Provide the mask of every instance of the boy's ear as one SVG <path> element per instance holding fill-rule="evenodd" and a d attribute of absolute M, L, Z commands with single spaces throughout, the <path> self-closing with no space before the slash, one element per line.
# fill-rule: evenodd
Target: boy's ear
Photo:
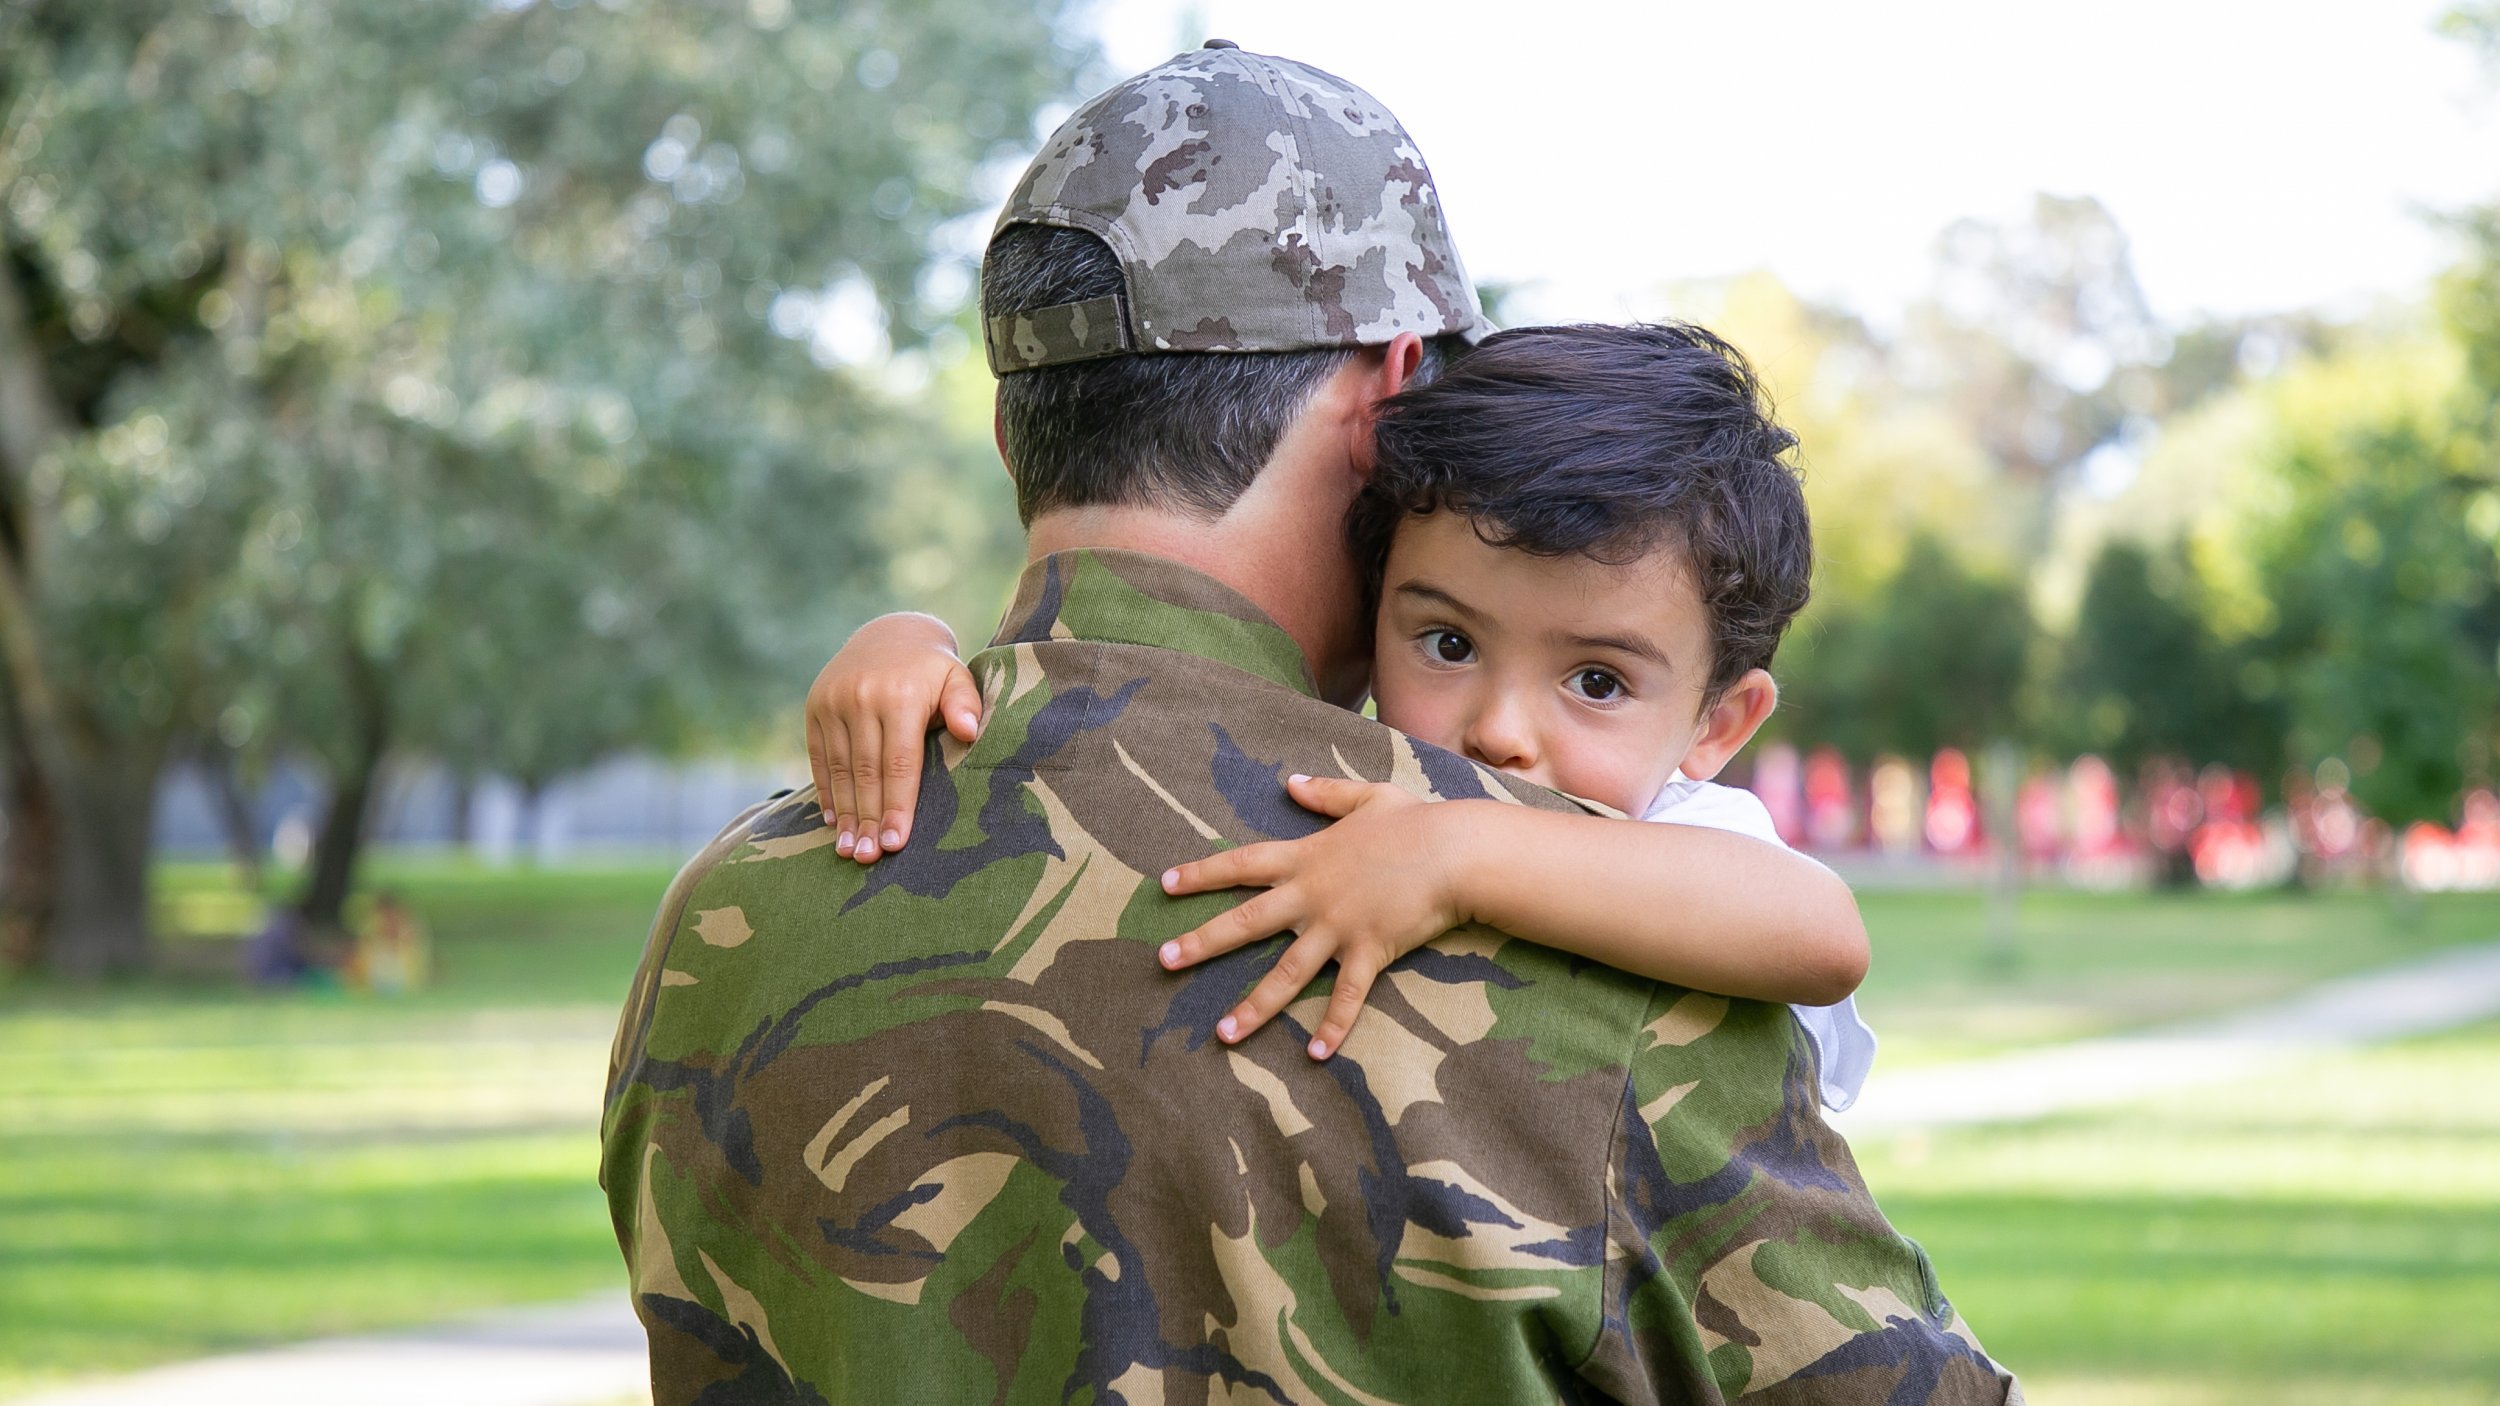
<path fill-rule="evenodd" d="M 1703 719 L 1702 726 L 1681 763 L 1682 774 L 1694 780 L 1711 780 L 1753 736 L 1777 707 L 1778 694 L 1775 682 L 1765 669 L 1754 668 L 1734 683 Z"/>

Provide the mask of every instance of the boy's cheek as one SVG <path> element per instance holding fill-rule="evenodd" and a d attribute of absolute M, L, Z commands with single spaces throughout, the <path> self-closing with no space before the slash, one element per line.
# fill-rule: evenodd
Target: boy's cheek
<path fill-rule="evenodd" d="M 1379 720 L 1411 736 L 1445 747 L 1456 749 L 1445 723 L 1446 706 L 1439 706 L 1432 689 L 1417 686 L 1417 681 L 1410 677 L 1411 667 L 1385 656 L 1376 660 L 1374 680 L 1375 709 Z"/>
<path fill-rule="evenodd" d="M 1649 719 L 1624 719 L 1626 725 L 1601 731 L 1594 729 L 1577 730 L 1552 750 L 1549 779 L 1539 778 L 1541 784 L 1584 799 L 1598 801 L 1637 818 L 1644 813 L 1672 775 L 1691 739 L 1671 726 L 1641 726 Z"/>

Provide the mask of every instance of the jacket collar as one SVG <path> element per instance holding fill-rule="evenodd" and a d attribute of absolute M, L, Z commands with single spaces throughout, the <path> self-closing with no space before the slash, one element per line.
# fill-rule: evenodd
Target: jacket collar
<path fill-rule="evenodd" d="M 1029 564 L 993 644 L 999 646 L 1060 640 L 1085 640 L 1168 649 L 1226 664 L 1314 698 L 1319 695 L 1300 647 L 1270 617 L 1236 591 L 1209 576 L 1165 558 L 1125 550 L 1091 549 L 1054 553 Z"/>

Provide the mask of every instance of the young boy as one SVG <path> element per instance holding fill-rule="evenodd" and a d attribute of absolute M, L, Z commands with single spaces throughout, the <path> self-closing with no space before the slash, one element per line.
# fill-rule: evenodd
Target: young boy
<path fill-rule="evenodd" d="M 1375 700 L 1380 721 L 1484 764 L 1656 824 L 1538 812 L 1490 800 L 1428 804 L 1392 785 L 1293 776 L 1292 799 L 1336 823 L 1304 839 L 1247 845 L 1165 873 L 1167 893 L 1266 889 L 1160 949 L 1162 964 L 1177 969 L 1287 930 L 1298 936 L 1217 1033 L 1234 1043 L 1268 1021 L 1333 959 L 1338 979 L 1309 1051 L 1324 1060 L 1342 1043 L 1374 979 L 1403 954 L 1471 920 L 1679 986 L 1793 1004 L 1819 1050 L 1824 1102 L 1837 1110 L 1855 1100 L 1875 1047 L 1850 998 L 1868 962 L 1865 933 L 1849 890 L 1832 872 L 1785 847 L 1751 793 L 1709 783 L 1776 706 L 1768 662 L 1807 595 L 1812 546 L 1802 491 L 1782 457 L 1795 438 L 1768 418 L 1755 377 L 1735 349 L 1697 326 L 1671 325 L 1532 327 L 1492 335 L 1439 378 L 1391 400 L 1376 431 L 1376 469 L 1348 529 L 1376 572 Z M 966 741 L 978 730 L 978 695 L 942 623 L 905 614 L 870 622 L 827 667 L 809 696 L 809 747 L 840 852 L 867 863 L 908 838 L 910 787 L 896 788 L 875 831 L 861 833 L 858 790 L 829 778 L 904 774 L 937 716 Z"/>

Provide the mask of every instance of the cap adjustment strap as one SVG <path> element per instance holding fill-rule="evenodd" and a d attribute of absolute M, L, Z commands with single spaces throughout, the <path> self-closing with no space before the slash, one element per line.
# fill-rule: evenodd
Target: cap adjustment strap
<path fill-rule="evenodd" d="M 1001 374 L 1084 361 L 1135 351 L 1126 296 L 1115 293 L 1093 299 L 995 316 L 984 321 L 985 344 L 992 371 Z"/>

